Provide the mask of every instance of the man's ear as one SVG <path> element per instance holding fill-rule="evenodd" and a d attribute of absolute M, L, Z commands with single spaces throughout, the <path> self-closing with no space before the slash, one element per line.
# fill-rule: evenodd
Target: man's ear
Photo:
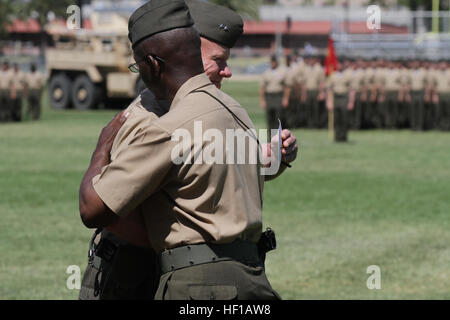
<path fill-rule="evenodd" d="M 148 61 L 151 63 L 153 75 L 156 79 L 160 79 L 161 75 L 161 65 L 159 61 L 154 58 L 150 55 L 148 55 Z"/>

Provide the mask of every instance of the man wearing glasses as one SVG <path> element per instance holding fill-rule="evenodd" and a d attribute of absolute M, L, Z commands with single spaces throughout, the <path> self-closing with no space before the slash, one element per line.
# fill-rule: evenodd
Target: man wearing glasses
<path fill-rule="evenodd" d="M 108 230 L 96 231 L 90 251 L 89 263 L 84 276 L 79 299 L 153 299 L 159 282 L 159 268 L 156 255 L 149 247 L 146 231 L 142 227 L 144 223 L 138 209 L 125 218 L 121 218 L 120 223 L 107 227 Z M 242 19 L 234 12 L 223 7 L 196 0 L 187 0 L 187 5 L 201 37 L 201 51 L 204 70 L 209 79 L 216 87 L 220 89 L 222 79 L 231 77 L 231 72 L 227 64 L 230 51 L 242 33 Z M 138 123 L 149 118 L 149 111 L 155 120 L 165 114 L 169 108 L 169 102 L 165 100 L 157 100 L 150 90 L 146 89 L 140 95 L 127 109 L 129 115 L 125 124 L 119 129 L 111 150 L 111 155 L 115 154 L 120 145 L 128 143 L 132 132 Z M 153 58 L 163 69 L 166 63 L 164 58 L 151 54 L 129 66 L 131 72 L 140 72 L 139 68 L 151 66 Z M 291 155 L 296 153 L 295 137 L 289 139 Z M 290 132 L 284 132 L 285 136 L 290 137 Z M 121 234 L 128 242 L 121 240 Z"/>
<path fill-rule="evenodd" d="M 135 233 L 133 244 L 122 240 L 106 229 L 100 230 L 98 229 L 92 238 L 93 242 L 89 251 L 89 262 L 84 275 L 79 297 L 81 299 L 153 299 L 159 282 L 159 272 L 157 268 L 157 259 L 153 250 L 149 249 L 146 234 Z M 187 1 L 190 13 L 201 36 L 201 52 L 205 72 L 212 82 L 220 89 L 222 78 L 229 78 L 233 75 L 227 64 L 230 51 L 243 31 L 243 23 L 241 17 L 234 12 L 224 7 L 196 0 Z M 112 152 L 116 146 L 122 143 L 134 124 L 143 118 L 148 116 L 148 112 L 161 116 L 167 112 L 169 107 L 168 101 L 164 100 L 157 101 L 150 89 L 145 89 L 133 103 L 127 109 L 134 115 L 121 129 L 116 137 Z M 134 224 L 133 219 L 139 220 L 138 211 L 129 217 L 124 223 L 123 219 L 121 225 L 115 228 L 134 230 L 141 230 L 141 227 Z M 149 61 L 139 61 L 129 66 L 131 72 L 139 73 L 139 65 Z M 165 60 L 152 54 L 154 59 L 164 64 Z"/>

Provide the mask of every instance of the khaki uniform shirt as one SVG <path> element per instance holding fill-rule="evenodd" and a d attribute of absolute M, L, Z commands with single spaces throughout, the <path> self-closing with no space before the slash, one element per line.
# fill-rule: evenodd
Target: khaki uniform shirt
<path fill-rule="evenodd" d="M 425 74 L 425 79 L 426 85 L 430 88 L 428 89 L 434 90 L 436 89 L 438 84 L 437 81 L 436 74 L 436 70 L 434 69 L 429 69 L 425 71 L 426 75 Z"/>
<path fill-rule="evenodd" d="M 293 88 L 295 86 L 296 82 L 296 78 L 298 71 L 298 65 L 294 64 L 296 65 L 292 65 L 287 69 L 286 73 L 285 86 Z"/>
<path fill-rule="evenodd" d="M 440 93 L 450 93 L 450 69 L 446 69 L 448 70 L 436 70 L 435 72 L 435 76 L 437 83 L 437 91 Z"/>
<path fill-rule="evenodd" d="M 381 88 L 384 87 L 385 83 L 385 73 L 387 69 L 383 68 L 376 68 L 374 72 L 374 81 L 377 88 Z"/>
<path fill-rule="evenodd" d="M 404 67 L 399 70 L 399 82 L 401 87 L 404 87 L 408 86 L 408 88 L 411 84 L 410 70 Z"/>
<path fill-rule="evenodd" d="M 426 78 L 426 82 L 429 88 L 430 89 L 434 91 L 435 90 L 437 90 L 439 78 L 438 80 L 438 74 L 439 70 L 433 69 L 429 69 L 428 71 L 427 69 L 427 74 L 425 78 Z"/>
<path fill-rule="evenodd" d="M 193 164 L 193 157 L 189 156 L 191 163 L 174 164 L 171 157 L 172 151 L 178 154 L 180 143 L 172 138 L 177 129 L 184 129 L 191 134 L 191 141 L 187 141 L 188 150 L 194 150 L 194 135 L 201 121 L 203 134 L 215 129 L 225 137 L 226 129 L 243 129 L 240 125 L 222 105 L 205 93 L 190 93 L 196 89 L 205 90 L 224 103 L 244 122 L 251 128 L 254 127 L 246 111 L 234 100 L 216 88 L 204 73 L 190 79 L 179 89 L 170 107 L 170 111 L 159 119 L 138 106 L 136 101 L 125 128 L 115 137 L 121 144 L 112 151 L 111 163 L 103 168 L 101 173 L 93 178 L 93 185 L 98 195 L 111 210 L 121 216 L 125 216 L 138 207 L 144 217 L 150 243 L 157 252 L 183 245 L 206 242 L 221 243 L 228 243 L 237 238 L 257 242 L 262 230 L 262 197 L 264 176 L 260 176 L 260 164 L 227 164 L 211 163 Z M 246 150 L 257 158 L 258 148 L 255 142 L 253 147 Z M 203 154 L 211 144 L 205 138 L 203 144 Z M 224 142 L 223 155 L 227 152 Z"/>
<path fill-rule="evenodd" d="M 361 91 L 364 84 L 365 79 L 364 76 L 364 70 L 360 69 L 348 69 L 344 72 L 346 72 L 350 78 L 350 88 L 356 92 L 360 92 Z"/>
<path fill-rule="evenodd" d="M 0 71 L 0 90 L 10 90 L 13 80 L 13 72 L 10 70 L 6 70 L 8 71 Z"/>
<path fill-rule="evenodd" d="M 315 64 L 315 65 L 306 67 L 306 74 L 305 81 L 306 89 L 309 90 L 319 90 L 320 85 L 323 80 L 324 82 L 325 76 L 325 74 L 323 69 L 319 64 Z"/>
<path fill-rule="evenodd" d="M 376 72 L 374 68 L 370 67 L 365 70 L 365 81 L 366 85 L 370 88 L 376 83 L 376 78 L 375 76 Z"/>
<path fill-rule="evenodd" d="M 12 72 L 12 85 L 16 91 L 17 93 L 21 93 L 23 90 L 26 84 L 25 74 L 21 71 L 16 72 L 18 73 Z"/>
<path fill-rule="evenodd" d="M 283 92 L 285 84 L 286 76 L 287 69 L 285 67 L 281 66 L 277 68 L 273 70 L 273 69 L 268 70 L 263 74 L 262 79 L 261 85 L 266 93 L 279 93 Z"/>
<path fill-rule="evenodd" d="M 295 80 L 296 82 L 299 86 L 303 86 L 305 84 L 306 78 L 306 65 L 303 60 L 301 62 L 297 63 L 297 71 L 295 76 Z"/>
<path fill-rule="evenodd" d="M 35 90 L 39 90 L 43 88 L 44 84 L 44 77 L 40 72 L 36 71 L 32 73 L 31 72 L 26 74 L 25 77 L 25 82 L 28 89 Z"/>
<path fill-rule="evenodd" d="M 286 76 L 285 85 L 285 86 L 290 87 L 293 91 L 292 93 L 291 91 L 291 96 L 295 98 L 295 99 L 299 99 L 301 94 L 301 87 L 304 83 L 305 75 L 305 67 L 306 67 L 303 61 L 297 63 L 293 63 L 287 72 Z"/>
<path fill-rule="evenodd" d="M 398 91 L 400 88 L 400 79 L 401 73 L 400 75 L 400 71 L 401 70 L 393 68 L 395 69 L 385 69 L 384 74 L 384 87 L 385 91 Z"/>
<path fill-rule="evenodd" d="M 345 94 L 349 92 L 351 81 L 351 74 L 348 72 L 334 72 L 329 76 L 328 81 L 328 88 L 332 90 L 334 93 L 339 94 Z"/>
<path fill-rule="evenodd" d="M 409 75 L 411 86 L 411 90 L 414 91 L 420 91 L 425 89 L 426 81 L 426 73 L 424 69 L 414 69 L 409 71 Z"/>

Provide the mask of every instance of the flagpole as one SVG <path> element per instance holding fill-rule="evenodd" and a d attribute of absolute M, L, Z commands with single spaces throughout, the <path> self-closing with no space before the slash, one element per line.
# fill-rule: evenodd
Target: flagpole
<path fill-rule="evenodd" d="M 338 63 L 334 48 L 334 43 L 332 37 L 330 36 L 328 41 L 328 45 L 326 61 L 326 71 L 328 79 L 337 69 L 337 65 Z M 329 136 L 332 141 L 334 141 L 334 98 L 333 91 L 328 89 L 327 94 L 327 103 L 329 108 L 328 113 L 328 126 Z"/>
<path fill-rule="evenodd" d="M 327 95 L 328 95 L 327 100 L 328 98 L 330 108 L 328 112 L 328 125 L 329 137 L 333 142 L 334 140 L 334 98 L 333 94 L 331 90 L 328 90 Z"/>
<path fill-rule="evenodd" d="M 439 33 L 439 5 L 440 1 L 438 0 L 433 0 L 432 7 L 433 12 L 432 23 L 432 32 L 436 34 Z"/>

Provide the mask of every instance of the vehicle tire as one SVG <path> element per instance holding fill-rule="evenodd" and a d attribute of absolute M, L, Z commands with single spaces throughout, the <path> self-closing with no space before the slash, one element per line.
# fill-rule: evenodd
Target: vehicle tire
<path fill-rule="evenodd" d="M 71 94 L 72 103 L 75 109 L 81 110 L 85 110 L 97 108 L 100 96 L 100 89 L 85 75 L 81 75 L 76 78 L 73 84 Z"/>
<path fill-rule="evenodd" d="M 71 99 L 71 79 L 67 75 L 63 73 L 59 73 L 51 77 L 49 85 L 49 93 L 50 103 L 53 109 L 65 109 L 70 107 Z"/>
<path fill-rule="evenodd" d="M 146 89 L 146 86 L 143 80 L 139 77 L 136 82 L 135 89 L 135 97 L 139 96 L 142 91 Z"/>

